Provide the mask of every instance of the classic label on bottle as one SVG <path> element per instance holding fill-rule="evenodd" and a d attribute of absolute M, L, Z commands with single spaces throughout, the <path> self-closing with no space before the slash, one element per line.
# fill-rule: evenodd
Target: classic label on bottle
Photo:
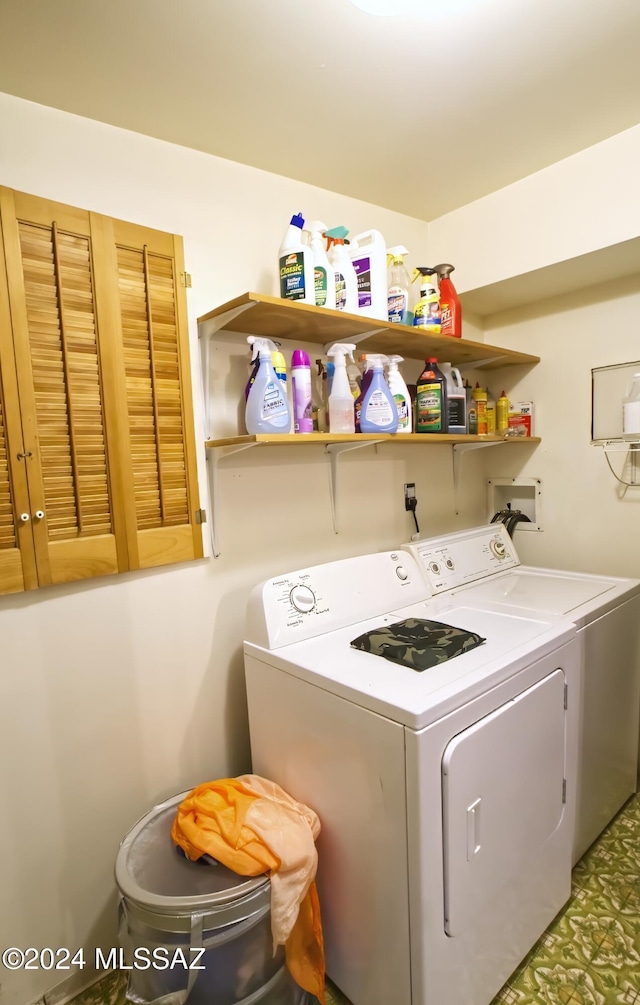
<path fill-rule="evenodd" d="M 294 300 L 301 300 L 305 298 L 304 252 L 296 252 L 280 257 L 280 297 Z"/>
<path fill-rule="evenodd" d="M 314 269 L 314 278 L 315 304 L 318 306 L 326 306 L 327 302 L 327 273 L 324 267 L 320 266 L 316 266 Z"/>
<path fill-rule="evenodd" d="M 416 391 L 416 432 L 431 432 L 438 433 L 443 432 L 442 393 L 442 386 L 440 382 L 427 382 L 418 385 Z"/>
<path fill-rule="evenodd" d="M 357 277 L 358 291 L 358 305 L 361 310 L 364 307 L 370 307 L 372 303 L 371 284 L 371 264 L 369 256 L 353 260 L 354 269 Z"/>

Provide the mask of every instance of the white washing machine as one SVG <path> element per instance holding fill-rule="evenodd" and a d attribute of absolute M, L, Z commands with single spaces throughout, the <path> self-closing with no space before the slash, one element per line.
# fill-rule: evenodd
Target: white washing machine
<path fill-rule="evenodd" d="M 569 619 L 576 624 L 583 646 L 576 824 L 572 860 L 575 864 L 637 787 L 640 701 L 640 581 L 532 567 L 521 565 L 514 544 L 503 525 L 499 523 L 404 545 L 418 560 L 432 596 L 440 596 L 444 610 L 449 600 L 455 607 L 463 601 L 482 606 L 488 603 L 507 612 L 550 618 Z"/>
<path fill-rule="evenodd" d="M 487 1005 L 570 895 L 580 673 L 580 646 L 573 624 L 458 603 L 448 604 L 446 620 L 440 618 L 415 559 L 405 552 L 388 552 L 330 563 L 276 577 L 255 588 L 250 597 L 244 649 L 253 770 L 272 779 L 318 812 L 321 820 L 318 875 L 328 975 L 356 1005 Z M 485 638 L 483 644 L 422 672 L 350 646 L 355 637 L 412 618 L 442 621 Z"/>

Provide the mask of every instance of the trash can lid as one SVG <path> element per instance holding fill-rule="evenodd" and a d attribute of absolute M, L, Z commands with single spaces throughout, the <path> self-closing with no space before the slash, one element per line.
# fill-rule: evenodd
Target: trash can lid
<path fill-rule="evenodd" d="M 116 882 L 123 896 L 143 907 L 151 908 L 163 913 L 190 913 L 214 906 L 221 906 L 245 897 L 269 885 L 268 876 L 248 877 L 240 876 L 220 863 L 212 864 L 212 860 L 193 862 L 187 859 L 171 838 L 171 830 L 178 804 L 188 795 L 188 791 L 177 795 L 156 806 L 138 821 L 122 842 L 116 859 L 115 872 Z"/>

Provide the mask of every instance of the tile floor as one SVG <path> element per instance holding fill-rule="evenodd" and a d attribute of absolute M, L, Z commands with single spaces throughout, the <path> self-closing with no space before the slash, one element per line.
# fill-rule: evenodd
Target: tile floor
<path fill-rule="evenodd" d="M 640 794 L 631 799 L 574 869 L 572 894 L 568 903 L 497 996 L 491 1005 L 640 1005 Z M 74 1000 L 73 1005 L 125 1005 L 126 974 L 112 973 Z M 327 1005 L 350 1005 L 349 1001 L 329 983 Z"/>

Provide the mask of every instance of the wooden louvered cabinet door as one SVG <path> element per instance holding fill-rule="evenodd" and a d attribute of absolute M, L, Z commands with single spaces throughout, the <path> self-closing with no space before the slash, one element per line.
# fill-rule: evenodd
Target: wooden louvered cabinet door
<path fill-rule="evenodd" d="M 109 442 L 103 392 L 103 356 L 107 355 L 112 336 L 98 329 L 90 213 L 2 188 L 0 202 L 20 408 L 25 449 L 29 455 L 26 466 L 38 585 L 67 582 L 116 572 L 127 567 L 123 525 L 117 531 L 109 468 Z"/>
<path fill-rule="evenodd" d="M 7 285 L 3 254 L 2 228 L 0 226 L 0 595 L 34 588 L 38 586 L 31 526 L 31 516 L 25 466 L 28 460 L 25 455 L 19 406 Z M 20 519 L 24 513 L 26 520 Z"/>
<path fill-rule="evenodd" d="M 112 227 L 119 331 L 121 335 L 121 369 L 126 410 L 128 446 L 123 474 L 124 503 L 131 568 L 143 568 L 202 557 L 202 532 L 194 517 L 198 506 L 197 470 L 185 295 L 178 278 L 184 270 L 182 244 L 180 237 L 111 219 L 106 225 Z"/>

